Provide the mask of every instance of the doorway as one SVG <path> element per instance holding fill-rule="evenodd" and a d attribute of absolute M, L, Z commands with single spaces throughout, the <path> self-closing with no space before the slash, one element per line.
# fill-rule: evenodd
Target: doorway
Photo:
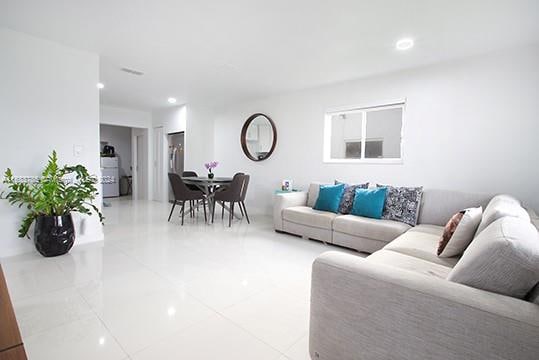
<path fill-rule="evenodd" d="M 103 178 L 102 187 L 101 191 L 105 199 L 109 199 L 117 198 L 122 200 L 141 199 L 147 199 L 148 177 L 147 159 L 148 135 L 148 130 L 134 127 L 100 124 L 101 171 Z"/>

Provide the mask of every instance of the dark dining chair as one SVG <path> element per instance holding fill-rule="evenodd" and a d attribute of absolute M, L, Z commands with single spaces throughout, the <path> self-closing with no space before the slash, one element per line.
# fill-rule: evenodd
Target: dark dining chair
<path fill-rule="evenodd" d="M 243 186 L 244 180 L 244 173 L 238 173 L 234 175 L 234 176 L 230 184 L 226 189 L 219 191 L 215 192 L 214 197 L 214 204 L 220 202 L 224 212 L 225 203 L 228 202 L 230 203 L 229 216 L 229 227 L 231 226 L 234 210 L 235 203 L 241 202 L 241 194 Z M 215 204 L 212 208 L 212 223 L 213 223 L 215 211 Z"/>
<path fill-rule="evenodd" d="M 185 203 L 187 201 L 196 201 L 200 200 L 203 204 L 205 221 L 207 221 L 206 204 L 204 195 L 202 191 L 198 190 L 193 190 L 189 189 L 182 179 L 178 174 L 174 173 L 168 173 L 169 180 L 173 191 L 174 196 L 174 200 L 171 211 L 167 220 L 170 221 L 172 215 L 175 207 L 177 204 L 181 203 L 181 216 L 182 220 L 181 224 L 184 225 Z"/>
<path fill-rule="evenodd" d="M 183 177 L 198 177 L 198 174 L 194 171 L 183 171 L 182 176 Z M 200 190 L 197 185 L 191 184 L 186 184 L 189 189 L 194 191 L 198 191 Z M 192 218 L 194 215 L 194 211 L 195 205 L 194 201 L 190 201 L 190 213 Z M 197 200 L 196 207 L 196 208 L 198 212 L 199 204 Z"/>
<path fill-rule="evenodd" d="M 198 174 L 196 172 L 192 171 L 185 171 L 182 173 L 182 177 L 198 177 Z"/>
<path fill-rule="evenodd" d="M 244 180 L 241 192 L 239 206 L 241 214 L 246 217 L 248 224 L 250 224 L 250 219 L 249 219 L 245 205 L 245 200 L 248 187 L 250 179 L 250 175 L 246 174 L 244 176 Z"/>

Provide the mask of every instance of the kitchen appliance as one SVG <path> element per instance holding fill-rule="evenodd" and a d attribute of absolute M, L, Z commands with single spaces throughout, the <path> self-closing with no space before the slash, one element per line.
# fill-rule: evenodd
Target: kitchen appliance
<path fill-rule="evenodd" d="M 177 133 L 171 133 L 167 135 L 168 143 L 168 173 L 175 173 L 181 176 L 184 170 L 184 132 L 179 132 Z M 174 198 L 170 184 L 169 185 L 169 200 L 174 200 Z"/>
<path fill-rule="evenodd" d="M 113 197 L 119 197 L 119 182 L 118 157 L 101 157 L 101 164 L 102 186 L 102 194 L 104 198 Z"/>
<path fill-rule="evenodd" d="M 109 145 L 105 145 L 103 148 L 103 153 L 102 151 L 103 156 L 112 157 L 116 156 L 115 155 L 115 150 L 114 146 Z"/>

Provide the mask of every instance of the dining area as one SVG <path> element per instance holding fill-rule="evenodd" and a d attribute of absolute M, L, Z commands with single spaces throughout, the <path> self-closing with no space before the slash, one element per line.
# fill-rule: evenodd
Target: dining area
<path fill-rule="evenodd" d="M 215 213 L 218 206 L 220 207 L 221 217 L 223 221 L 227 212 L 228 227 L 231 227 L 234 219 L 240 220 L 245 219 L 249 225 L 250 221 L 245 204 L 246 197 L 250 179 L 250 175 L 240 172 L 236 173 L 231 177 L 216 177 L 211 173 L 212 165 L 216 165 L 216 163 L 210 163 L 205 165 L 209 172 L 208 176 L 199 176 L 195 171 L 183 171 L 181 175 L 176 173 L 169 173 L 168 176 L 173 195 L 172 206 L 168 218 L 169 223 L 177 206 L 178 208 L 182 226 L 184 225 L 185 217 L 195 218 L 200 215 L 204 215 L 204 220 L 206 224 L 213 224 L 215 220 Z M 236 210 L 240 210 L 238 214 Z"/>
<path fill-rule="evenodd" d="M 216 177 L 213 171 L 218 165 L 217 160 L 203 164 L 207 172 L 206 176 L 200 176 L 194 171 L 185 171 L 183 167 L 183 142 L 178 147 L 168 146 L 173 150 L 170 154 L 171 164 L 169 168 L 168 176 L 172 197 L 170 201 L 172 204 L 168 218 L 169 223 L 175 211 L 178 206 L 182 226 L 184 225 L 185 217 L 196 218 L 203 215 L 206 224 L 213 224 L 215 220 L 215 211 L 221 211 L 221 220 L 225 221 L 225 213 L 227 213 L 228 226 L 231 227 L 235 219 L 250 221 L 245 203 L 251 176 L 240 171 L 229 177 L 223 176 Z M 255 113 L 248 117 L 241 130 L 240 142 L 243 153 L 250 161 L 259 162 L 266 160 L 271 156 L 275 149 L 277 141 L 277 130 L 274 122 L 268 115 L 261 113 Z M 174 166 L 179 163 L 180 167 Z"/>

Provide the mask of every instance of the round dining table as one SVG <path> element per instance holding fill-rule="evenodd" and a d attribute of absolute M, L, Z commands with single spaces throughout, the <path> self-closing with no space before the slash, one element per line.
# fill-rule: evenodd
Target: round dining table
<path fill-rule="evenodd" d="M 198 187 L 206 196 L 208 200 L 210 214 L 212 213 L 215 205 L 214 196 L 216 192 L 229 186 L 232 181 L 232 177 L 215 177 L 210 179 L 206 176 L 198 176 L 194 177 L 181 177 L 185 184 L 194 185 Z M 223 205 L 228 212 L 230 209 Z"/>

